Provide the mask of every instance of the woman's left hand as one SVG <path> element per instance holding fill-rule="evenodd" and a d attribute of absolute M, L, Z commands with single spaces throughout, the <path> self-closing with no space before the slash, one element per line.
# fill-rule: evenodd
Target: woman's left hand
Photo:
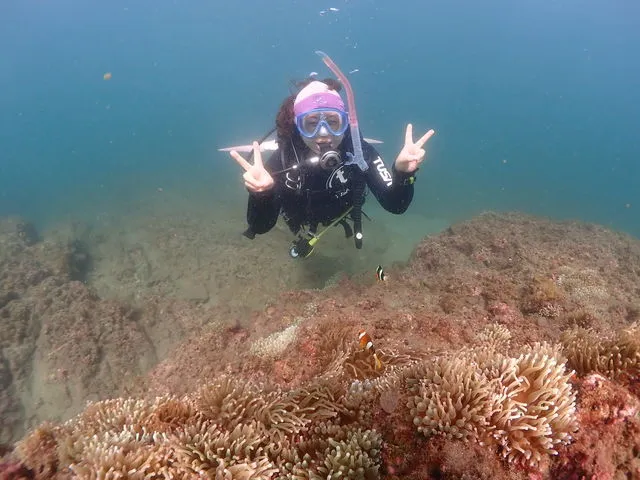
<path fill-rule="evenodd" d="M 397 158 L 396 157 L 395 166 L 396 170 L 407 173 L 413 173 L 425 159 L 426 152 L 423 147 L 426 143 L 436 132 L 432 129 L 430 130 L 414 143 L 413 140 L 412 124 L 408 124 L 406 130 L 405 139 L 405 143 Z"/>

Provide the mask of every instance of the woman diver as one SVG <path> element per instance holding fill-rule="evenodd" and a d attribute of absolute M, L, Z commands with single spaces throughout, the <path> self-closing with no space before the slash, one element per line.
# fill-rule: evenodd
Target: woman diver
<path fill-rule="evenodd" d="M 245 171 L 243 176 L 245 185 L 249 192 L 247 216 L 248 228 L 244 233 L 249 239 L 273 229 L 280 213 L 292 232 L 299 236 L 290 249 L 291 257 L 307 257 L 318 239 L 330 226 L 341 224 L 347 237 L 354 236 L 356 248 L 361 248 L 363 240 L 361 218 L 366 188 L 370 190 L 384 209 L 397 215 L 405 212 L 412 199 L 416 171 L 425 158 L 425 143 L 436 133 L 431 129 L 414 143 L 411 123 L 407 125 L 404 145 L 389 172 L 375 148 L 360 136 L 352 90 L 347 79 L 326 54 L 317 52 L 341 81 L 342 85 L 334 79 L 317 80 L 310 78 L 298 84 L 299 92 L 283 101 L 276 118 L 277 148 L 264 164 L 259 142 L 253 142 L 253 165 L 234 150 L 229 153 Z M 341 86 L 345 87 L 349 107 L 347 111 L 340 94 Z M 320 225 L 326 227 L 318 233 Z"/>

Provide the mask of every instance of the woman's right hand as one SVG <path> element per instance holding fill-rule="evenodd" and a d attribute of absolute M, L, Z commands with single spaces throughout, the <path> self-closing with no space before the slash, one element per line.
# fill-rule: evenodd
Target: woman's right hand
<path fill-rule="evenodd" d="M 253 152 L 254 164 L 252 165 L 235 150 L 230 152 L 230 154 L 240 165 L 245 171 L 243 175 L 244 182 L 246 187 L 249 191 L 254 193 L 266 191 L 274 187 L 274 181 L 270 174 L 264 167 L 260 148 L 258 142 L 253 142 Z"/>

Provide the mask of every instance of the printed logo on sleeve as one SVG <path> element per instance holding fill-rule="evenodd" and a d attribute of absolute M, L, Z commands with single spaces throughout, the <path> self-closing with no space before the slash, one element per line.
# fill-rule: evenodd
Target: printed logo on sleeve
<path fill-rule="evenodd" d="M 392 184 L 392 176 L 384 164 L 381 158 L 379 156 L 373 163 L 376 167 L 377 170 L 380 176 L 387 186 L 390 187 Z"/>

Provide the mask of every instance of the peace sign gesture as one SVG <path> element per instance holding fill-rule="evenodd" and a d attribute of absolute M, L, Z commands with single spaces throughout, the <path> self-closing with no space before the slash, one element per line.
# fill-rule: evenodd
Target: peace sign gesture
<path fill-rule="evenodd" d="M 426 143 L 436 132 L 432 129 L 430 130 L 414 143 L 413 141 L 412 124 L 408 124 L 406 130 L 405 139 L 405 143 L 395 162 L 395 166 L 396 170 L 407 173 L 411 173 L 415 171 L 425 158 L 426 153 L 425 149 L 422 148 Z"/>
<path fill-rule="evenodd" d="M 240 165 L 245 171 L 243 177 L 245 185 L 250 192 L 262 192 L 270 189 L 274 186 L 274 181 L 270 174 L 264 167 L 259 144 L 254 141 L 253 144 L 253 152 L 254 164 L 252 165 L 236 151 L 232 150 L 230 154 Z"/>

